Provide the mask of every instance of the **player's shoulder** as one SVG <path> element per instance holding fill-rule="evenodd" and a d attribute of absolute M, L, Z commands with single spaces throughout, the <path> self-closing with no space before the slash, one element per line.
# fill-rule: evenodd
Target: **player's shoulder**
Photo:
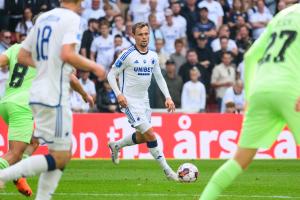
<path fill-rule="evenodd" d="M 14 44 L 7 49 L 9 49 L 13 51 L 17 51 L 15 52 L 19 51 L 20 47 L 21 49 L 21 44 L 17 43 Z"/>
<path fill-rule="evenodd" d="M 73 11 L 69 10 L 71 9 L 61 8 L 56 8 L 54 9 L 53 9 L 44 13 L 38 18 L 37 23 L 41 22 L 41 21 L 45 20 L 49 21 L 49 20 L 53 21 L 62 22 L 73 23 L 80 22 L 80 16 Z"/>
<path fill-rule="evenodd" d="M 120 59 L 122 59 L 124 61 L 128 56 L 133 55 L 133 54 L 136 50 L 135 46 L 132 46 L 126 49 L 121 52 Z"/>

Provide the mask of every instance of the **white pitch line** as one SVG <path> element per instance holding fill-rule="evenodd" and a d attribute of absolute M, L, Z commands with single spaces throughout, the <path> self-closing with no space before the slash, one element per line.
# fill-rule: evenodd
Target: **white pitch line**
<path fill-rule="evenodd" d="M 172 197 L 198 197 L 201 195 L 199 194 L 196 195 L 194 194 L 183 193 L 179 194 L 159 193 L 134 193 L 130 194 L 118 193 L 55 193 L 54 196 L 101 196 L 110 197 L 108 196 L 115 197 L 122 197 L 120 196 L 127 197 L 133 197 L 131 196 L 137 197 L 144 196 L 161 197 L 165 196 Z M 224 194 L 226 195 L 221 195 L 219 196 L 226 197 L 246 198 L 256 199 L 258 198 L 277 199 L 300 199 L 300 196 L 279 196 L 273 195 L 275 196 L 267 195 L 235 195 L 227 194 L 229 195 Z M 0 196 L 18 196 L 21 194 L 17 193 L 0 193 Z"/>

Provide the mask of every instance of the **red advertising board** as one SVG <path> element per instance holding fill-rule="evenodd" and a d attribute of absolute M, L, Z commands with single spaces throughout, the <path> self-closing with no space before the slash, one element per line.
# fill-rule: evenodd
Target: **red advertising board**
<path fill-rule="evenodd" d="M 224 114 L 153 114 L 152 119 L 152 125 L 157 136 L 159 145 L 163 148 L 166 158 L 185 159 L 208 159 L 231 158 L 236 149 L 242 122 L 242 116 L 238 115 Z M 107 147 L 108 141 L 114 141 L 134 132 L 134 130 L 129 124 L 125 115 L 121 114 L 74 114 L 73 151 L 73 157 L 82 159 L 89 158 L 110 158 L 110 153 Z M 291 133 L 287 130 L 283 130 L 279 135 L 278 139 L 270 149 L 261 149 L 257 155 L 257 158 L 300 158 L 300 148 L 296 146 L 295 142 Z M 127 159 L 147 159 L 151 157 L 147 149 L 146 145 L 135 145 L 121 149 L 121 157 Z M 7 150 L 7 128 L 1 120 L 0 125 L 0 157 Z M 37 153 L 45 153 L 47 147 L 40 147 Z"/>

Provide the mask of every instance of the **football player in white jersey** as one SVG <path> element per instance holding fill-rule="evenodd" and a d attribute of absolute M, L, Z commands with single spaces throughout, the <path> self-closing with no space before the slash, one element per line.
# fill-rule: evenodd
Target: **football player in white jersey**
<path fill-rule="evenodd" d="M 137 44 L 122 52 L 116 61 L 108 74 L 108 80 L 113 90 L 116 95 L 123 112 L 127 115 L 129 122 L 137 131 L 131 135 L 127 136 L 120 140 L 115 142 L 109 142 L 109 147 L 111 151 L 112 160 L 115 164 L 119 164 L 119 150 L 124 147 L 143 143 L 147 143 L 147 146 L 151 154 L 159 163 L 168 179 L 177 181 L 178 179 L 176 174 L 167 163 L 162 150 L 158 147 L 157 140 L 151 125 L 151 112 L 149 103 L 148 90 L 151 80 L 152 75 L 153 73 L 158 85 L 166 98 L 165 105 L 169 112 L 173 112 L 175 110 L 175 106 L 171 98 L 165 81 L 161 73 L 157 54 L 155 52 L 148 49 L 149 37 L 149 27 L 147 23 L 140 22 L 134 25 L 132 29 L 133 34 Z M 119 77 L 119 87 L 116 78 L 117 80 Z"/>
<path fill-rule="evenodd" d="M 36 127 L 32 138 L 39 139 L 40 143 L 48 143 L 49 154 L 32 156 L 10 167 L 0 171 L 0 186 L 3 186 L 5 182 L 24 176 L 32 176 L 40 174 L 37 193 L 36 200 L 50 200 L 57 186 L 62 174 L 64 168 L 71 158 L 72 114 L 70 107 L 70 79 L 73 67 L 94 72 L 100 79 L 104 79 L 105 75 L 105 71 L 103 67 L 81 56 L 77 53 L 79 48 L 81 39 L 80 18 L 77 13 L 80 9 L 81 0 L 61 0 L 61 8 L 54 9 L 39 16 L 34 26 L 26 39 L 22 44 L 18 57 L 18 62 L 26 66 L 35 66 L 37 73 L 36 77 L 33 82 L 30 92 L 30 103 L 35 121 Z"/>

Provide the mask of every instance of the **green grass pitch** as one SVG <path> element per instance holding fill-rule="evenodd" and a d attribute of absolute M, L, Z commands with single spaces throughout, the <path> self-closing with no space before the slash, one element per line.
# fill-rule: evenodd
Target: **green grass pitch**
<path fill-rule="evenodd" d="M 65 171 L 62 179 L 53 199 L 58 200 L 147 200 L 193 200 L 198 198 L 209 178 L 212 174 L 224 161 L 220 160 L 169 160 L 170 165 L 176 170 L 181 163 L 190 162 L 196 165 L 200 172 L 200 176 L 196 183 L 176 183 L 166 180 L 157 163 L 153 160 L 122 160 L 118 166 L 113 165 L 109 160 L 87 160 L 83 161 L 77 160 L 73 160 L 69 165 Z M 247 200 L 290 199 L 300 199 L 300 162 L 296 160 L 258 160 L 253 163 L 249 169 L 234 182 L 222 195 L 219 199 L 230 200 Z M 17 193 L 12 183 L 8 183 L 5 190 L 0 191 L 0 200 L 30 200 L 35 198 L 25 198 Z M 37 178 L 28 179 L 35 193 L 36 190 Z"/>

